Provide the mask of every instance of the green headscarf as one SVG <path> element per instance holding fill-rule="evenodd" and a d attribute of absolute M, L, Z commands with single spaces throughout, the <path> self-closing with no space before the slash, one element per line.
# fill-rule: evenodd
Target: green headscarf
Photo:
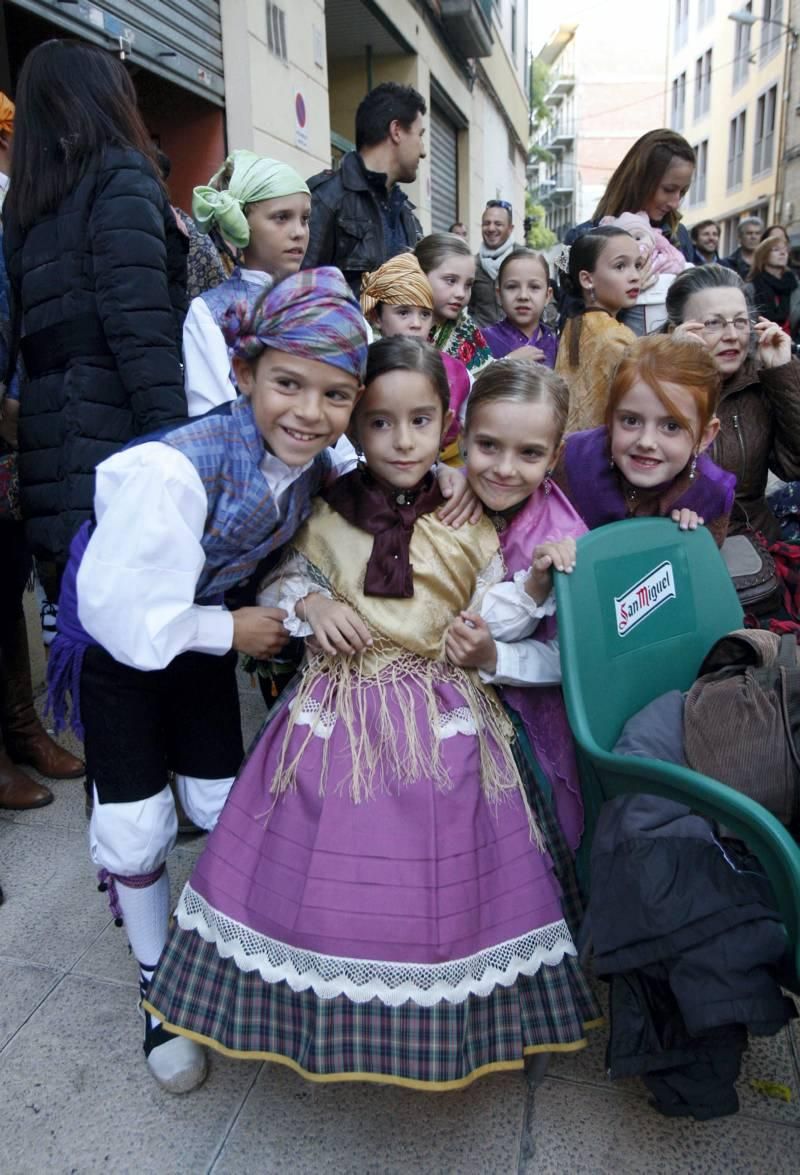
<path fill-rule="evenodd" d="M 201 232 L 207 233 L 216 222 L 225 238 L 241 249 L 249 244 L 250 230 L 243 209 L 247 206 L 263 200 L 303 193 L 310 194 L 308 187 L 297 172 L 287 164 L 261 156 L 247 150 L 238 150 L 231 153 L 223 165 L 207 184 L 194 188 L 192 206 L 193 216 Z M 218 191 L 212 185 L 227 169 L 231 172 L 226 191 Z"/>

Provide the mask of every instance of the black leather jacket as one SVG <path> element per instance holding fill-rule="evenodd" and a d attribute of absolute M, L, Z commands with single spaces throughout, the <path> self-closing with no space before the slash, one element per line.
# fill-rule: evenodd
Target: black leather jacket
<path fill-rule="evenodd" d="M 345 155 L 337 171 L 326 170 L 308 179 L 312 200 L 309 246 L 303 264 L 305 269 L 328 265 L 338 267 L 358 297 L 361 275 L 376 268 L 396 252 L 387 246 L 378 192 L 370 183 L 362 159 L 356 151 Z M 400 224 L 408 246 L 412 248 L 423 235 L 421 226 L 414 215 L 414 205 L 406 198 L 400 213 Z"/>

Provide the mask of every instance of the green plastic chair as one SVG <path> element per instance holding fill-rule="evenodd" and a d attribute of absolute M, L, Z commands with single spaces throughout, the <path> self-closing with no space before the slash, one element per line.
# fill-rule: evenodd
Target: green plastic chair
<path fill-rule="evenodd" d="M 787 931 L 796 972 L 800 977 L 800 848 L 782 825 L 763 806 L 723 784 L 687 768 L 657 760 L 614 755 L 613 748 L 627 719 L 657 696 L 672 689 L 688 689 L 713 642 L 743 624 L 742 610 L 727 571 L 709 531 L 683 532 L 668 519 L 632 519 L 593 530 L 578 541 L 577 567 L 570 575 L 558 574 L 555 579 L 565 703 L 577 748 L 586 818 L 583 852 L 587 852 L 602 802 L 622 793 L 649 792 L 679 802 L 735 831 L 759 858 L 771 882 Z"/>

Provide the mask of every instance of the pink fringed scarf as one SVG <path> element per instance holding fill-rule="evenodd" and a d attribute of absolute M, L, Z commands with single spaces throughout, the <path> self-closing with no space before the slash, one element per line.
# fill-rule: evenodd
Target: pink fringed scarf
<path fill-rule="evenodd" d="M 519 715 L 541 767 L 552 787 L 557 816 L 569 848 L 575 852 L 583 831 L 583 807 L 575 753 L 561 690 L 558 686 L 509 687 L 502 687 L 503 698 Z M 498 537 L 510 577 L 529 568 L 534 547 L 545 541 L 571 537 L 578 538 L 587 529 L 562 492 L 552 484 L 548 495 L 541 486 Z M 532 638 L 538 640 L 550 640 L 556 635 L 556 617 L 548 617 L 540 622 Z"/>

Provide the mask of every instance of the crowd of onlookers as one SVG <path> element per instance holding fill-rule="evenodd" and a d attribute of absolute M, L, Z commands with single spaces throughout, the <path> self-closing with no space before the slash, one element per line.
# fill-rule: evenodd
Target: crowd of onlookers
<path fill-rule="evenodd" d="M 719 258 L 720 227 L 714 220 L 704 220 L 692 227 L 691 234 L 694 250 L 692 261 L 696 264 L 721 264 L 735 271 L 746 282 L 749 297 L 760 314 L 787 329 L 795 343 L 800 326 L 800 262 L 785 227 L 779 224 L 766 226 L 758 216 L 745 216 L 737 226 L 738 246 L 728 257 Z"/>

